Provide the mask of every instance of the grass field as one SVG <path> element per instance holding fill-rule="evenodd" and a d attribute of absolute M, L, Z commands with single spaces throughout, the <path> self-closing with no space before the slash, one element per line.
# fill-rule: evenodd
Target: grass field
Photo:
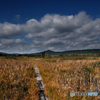
<path fill-rule="evenodd" d="M 70 98 L 70 93 L 71 91 L 78 92 L 91 92 L 96 91 L 100 92 L 100 57 L 87 57 L 81 56 L 61 57 L 41 58 L 29 57 L 25 57 L 21 56 L 23 57 L 0 57 L 0 100 L 38 100 L 39 96 L 38 95 L 39 90 L 36 82 L 34 68 L 34 64 L 36 64 L 39 70 L 42 77 L 43 81 L 45 85 L 45 94 L 48 96 L 49 100 L 98 100 L 98 97 L 79 96 L 71 97 Z"/>

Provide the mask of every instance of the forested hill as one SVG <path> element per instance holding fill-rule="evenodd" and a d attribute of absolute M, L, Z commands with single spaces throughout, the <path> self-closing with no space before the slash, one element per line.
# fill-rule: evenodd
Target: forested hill
<path fill-rule="evenodd" d="M 66 51 L 58 52 L 49 50 L 37 53 L 33 53 L 30 55 L 47 55 L 45 54 L 50 55 L 89 55 L 90 54 L 95 55 L 99 55 L 100 53 L 100 49 L 91 49 L 89 50 L 78 50 Z"/>
<path fill-rule="evenodd" d="M 91 49 L 87 50 L 77 50 L 65 51 L 59 52 L 48 50 L 41 52 L 28 54 L 17 54 L 19 53 L 15 54 L 17 53 L 13 54 L 9 54 L 0 52 L 0 56 L 7 55 L 27 55 L 25 56 L 30 55 L 36 55 L 34 56 L 41 55 L 46 55 L 44 54 L 51 55 L 86 55 L 90 54 L 97 55 L 95 54 L 99 55 L 100 53 L 100 49 Z"/>

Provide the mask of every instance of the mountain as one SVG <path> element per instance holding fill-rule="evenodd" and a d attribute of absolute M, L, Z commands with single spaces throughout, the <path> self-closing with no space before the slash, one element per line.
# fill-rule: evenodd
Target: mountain
<path fill-rule="evenodd" d="M 53 55 L 78 55 L 76 54 L 80 55 L 91 54 L 100 54 L 100 49 L 88 49 L 86 50 L 75 50 L 67 51 L 57 52 L 49 50 L 37 53 L 33 53 L 33 55 L 40 55 L 44 54 Z"/>
<path fill-rule="evenodd" d="M 84 55 L 88 54 L 86 55 L 90 54 L 94 54 L 92 55 L 99 54 L 100 54 L 100 49 L 88 49 L 86 50 L 77 50 L 65 51 L 59 52 L 48 50 L 36 53 L 26 54 L 20 54 L 16 53 L 12 54 L 8 54 L 6 53 L 0 52 L 0 56 L 7 55 L 22 56 L 20 55 L 29 56 L 38 56 L 45 55 L 43 56 L 48 55 Z"/>
<path fill-rule="evenodd" d="M 0 56 L 8 55 L 7 54 L 7 53 L 0 52 Z"/>

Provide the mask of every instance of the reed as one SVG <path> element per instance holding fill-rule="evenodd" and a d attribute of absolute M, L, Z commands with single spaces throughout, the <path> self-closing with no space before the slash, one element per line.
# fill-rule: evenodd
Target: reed
<path fill-rule="evenodd" d="M 49 100 L 97 100 L 97 97 L 86 97 L 80 96 L 70 97 L 70 93 L 71 91 L 78 92 L 91 92 L 96 91 L 100 92 L 100 59 L 90 59 L 92 60 L 86 59 L 77 59 L 71 60 L 65 59 L 63 60 L 59 58 L 51 58 L 47 59 L 42 58 L 22 57 L 23 58 L 18 57 L 17 59 L 11 59 L 1 58 L 0 56 L 0 100 L 5 100 L 3 99 L 9 100 L 7 99 L 14 100 L 38 100 L 39 95 L 38 94 L 39 89 L 38 88 L 35 77 L 35 73 L 33 68 L 34 66 L 34 64 L 36 64 L 42 77 L 44 84 L 45 90 L 45 94 L 48 96 Z"/>

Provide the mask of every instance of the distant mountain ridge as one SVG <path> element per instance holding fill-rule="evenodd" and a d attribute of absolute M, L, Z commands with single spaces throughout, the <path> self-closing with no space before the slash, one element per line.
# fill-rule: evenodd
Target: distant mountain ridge
<path fill-rule="evenodd" d="M 45 53 L 45 54 L 52 55 L 79 55 L 92 54 L 100 54 L 100 49 L 89 49 L 85 50 L 73 50 L 67 51 L 63 51 L 59 52 L 61 51 L 57 51 L 47 50 L 42 52 L 36 53 L 31 53 L 34 55 L 41 55 Z"/>
<path fill-rule="evenodd" d="M 7 55 L 41 55 L 45 53 L 45 54 L 52 55 L 75 55 L 79 54 L 77 55 L 83 54 L 81 55 L 88 54 L 100 54 L 100 49 L 89 49 L 85 50 L 77 50 L 63 51 L 60 52 L 59 50 L 58 52 L 56 51 L 48 50 L 36 53 L 26 54 L 17 54 L 19 53 L 10 54 L 2 52 L 0 52 L 0 56 Z"/>
<path fill-rule="evenodd" d="M 73 50 L 67 51 L 57 52 L 49 50 L 45 51 L 44 52 L 50 55 L 67 55 L 80 54 L 100 54 L 100 49 L 89 49 L 85 50 Z M 41 53 L 43 53 L 42 51 Z"/>
<path fill-rule="evenodd" d="M 6 55 L 7 53 L 0 52 L 0 56 Z"/>

